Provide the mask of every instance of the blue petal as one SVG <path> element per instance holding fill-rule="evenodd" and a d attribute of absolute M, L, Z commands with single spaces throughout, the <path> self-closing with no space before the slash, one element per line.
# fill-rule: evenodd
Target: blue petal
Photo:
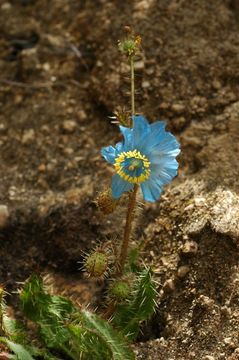
<path fill-rule="evenodd" d="M 159 132 L 155 129 L 144 140 L 144 143 L 142 143 L 141 147 L 143 147 L 145 151 L 144 150 L 145 155 L 150 156 L 157 155 L 157 154 L 162 156 L 163 154 L 166 155 L 176 156 L 179 154 L 180 150 L 180 146 L 178 142 L 174 136 L 168 132 L 163 131 Z"/>
<path fill-rule="evenodd" d="M 150 179 L 146 181 L 141 184 L 141 188 L 143 195 L 144 199 L 147 201 L 154 202 L 159 199 L 162 192 L 162 187 L 160 181 L 157 180 L 150 177 Z"/>
<path fill-rule="evenodd" d="M 128 182 L 124 180 L 117 174 L 115 174 L 112 178 L 112 194 L 113 198 L 118 198 L 123 194 L 121 193 L 126 192 L 133 189 L 133 184 Z"/>
<path fill-rule="evenodd" d="M 139 150 L 145 153 L 146 151 L 147 153 L 151 150 L 151 146 L 154 146 L 155 142 L 158 143 L 158 141 L 162 141 L 165 135 L 165 123 L 163 122 L 156 122 L 150 126 L 150 131 L 146 133 L 146 137 L 145 135 L 143 139 L 142 138 L 139 144 Z"/>
<path fill-rule="evenodd" d="M 141 184 L 141 188 L 143 193 L 143 196 L 145 200 L 153 202 L 159 199 L 161 193 L 164 185 L 168 184 L 177 174 L 178 164 L 177 160 L 171 156 L 161 158 L 157 163 L 150 165 L 151 173 L 150 178 L 146 181 Z"/>
<path fill-rule="evenodd" d="M 146 135 L 150 133 L 150 125 L 146 119 L 142 116 L 133 116 L 133 145 L 134 147 L 138 147 L 142 141 L 142 140 Z"/>
<path fill-rule="evenodd" d="M 158 132 L 165 131 L 166 123 L 165 121 L 157 121 L 155 122 L 150 125 L 151 131 L 151 132 L 158 131 Z"/>
<path fill-rule="evenodd" d="M 128 151 L 132 149 L 132 133 L 133 133 L 132 129 L 122 126 L 119 126 L 120 130 L 124 137 L 124 151 Z"/>
<path fill-rule="evenodd" d="M 101 153 L 101 154 L 109 163 L 114 164 L 116 155 L 117 155 L 118 151 L 112 146 L 107 146 L 109 147 L 102 148 Z"/>
<path fill-rule="evenodd" d="M 152 165 L 156 165 L 159 168 L 163 168 L 166 166 L 170 168 L 174 168 L 177 169 L 178 167 L 178 163 L 175 158 L 178 154 L 180 151 L 180 149 L 175 149 L 173 155 L 170 153 L 164 153 L 160 151 L 151 153 L 149 156 L 149 160 Z"/>
<path fill-rule="evenodd" d="M 118 154 L 123 151 L 123 144 L 124 143 L 120 142 L 118 143 L 117 143 L 115 147 L 117 151 L 117 155 Z"/>
<path fill-rule="evenodd" d="M 168 184 L 177 174 L 178 167 L 178 163 L 176 159 L 171 157 L 167 157 L 169 158 L 164 158 L 156 164 L 151 164 L 151 174 L 150 178 L 155 179 L 162 185 Z"/>

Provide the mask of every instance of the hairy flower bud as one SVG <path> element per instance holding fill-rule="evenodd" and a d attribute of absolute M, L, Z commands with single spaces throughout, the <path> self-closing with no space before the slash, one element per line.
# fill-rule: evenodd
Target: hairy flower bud
<path fill-rule="evenodd" d="M 118 43 L 120 51 L 121 51 L 130 57 L 131 56 L 135 55 L 139 50 L 141 43 L 141 38 L 139 35 L 135 35 L 133 32 L 127 31 L 129 34 L 126 39 L 123 40 Z"/>
<path fill-rule="evenodd" d="M 130 286 L 128 282 L 124 280 L 116 280 L 118 281 L 114 282 L 112 286 L 110 291 L 111 295 L 112 296 L 118 300 L 122 300 L 121 301 L 126 299 L 129 297 L 131 290 Z"/>
<path fill-rule="evenodd" d="M 131 128 L 132 126 L 132 119 L 129 111 L 128 111 L 124 108 L 118 108 L 114 113 L 117 120 L 117 121 L 114 122 L 125 127 Z"/>
<path fill-rule="evenodd" d="M 85 268 L 88 274 L 93 277 L 102 277 L 105 273 L 107 271 L 108 263 L 108 258 L 106 253 L 101 250 L 97 250 L 93 252 L 86 258 L 85 263 Z"/>
<path fill-rule="evenodd" d="M 100 193 L 99 194 L 95 201 L 98 207 L 103 214 L 109 214 L 113 213 L 117 206 L 118 202 L 117 200 L 113 199 L 111 189 L 110 188 Z"/>

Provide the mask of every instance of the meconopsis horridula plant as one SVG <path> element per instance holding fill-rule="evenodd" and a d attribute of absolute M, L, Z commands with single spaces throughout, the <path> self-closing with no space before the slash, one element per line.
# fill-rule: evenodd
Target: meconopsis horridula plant
<path fill-rule="evenodd" d="M 132 233 L 132 227 L 137 214 L 137 201 L 141 198 L 149 202 L 154 202 L 159 200 L 164 187 L 177 175 L 178 165 L 176 158 L 180 151 L 180 146 L 174 135 L 165 129 L 166 125 L 164 121 L 157 121 L 150 123 L 143 114 L 137 113 L 135 107 L 135 60 L 141 50 L 141 38 L 128 27 L 126 27 L 127 34 L 125 39 L 119 42 L 119 49 L 126 56 L 130 70 L 130 96 L 131 110 L 124 109 L 115 111 L 115 119 L 123 140 L 115 144 L 104 147 L 101 151 L 102 156 L 114 169 L 110 187 L 99 194 L 96 200 L 97 205 L 102 212 L 107 215 L 116 211 L 125 204 L 125 194 L 127 198 L 126 220 L 121 241 L 111 240 L 104 246 L 99 246 L 86 257 L 85 268 L 89 274 L 97 277 L 100 267 L 103 273 L 107 275 L 110 283 L 105 317 L 110 319 L 118 309 L 118 302 L 122 303 L 122 296 L 117 297 L 112 295 L 112 289 L 122 289 L 122 295 L 128 288 L 132 289 L 137 283 L 137 278 L 144 269 L 139 265 L 139 259 L 141 243 L 132 249 L 131 245 Z M 94 263 L 95 271 L 88 271 L 89 263 Z"/>

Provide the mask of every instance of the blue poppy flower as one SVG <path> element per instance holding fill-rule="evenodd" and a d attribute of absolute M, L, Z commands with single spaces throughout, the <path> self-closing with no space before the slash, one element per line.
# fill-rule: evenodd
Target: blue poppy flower
<path fill-rule="evenodd" d="M 170 133 L 165 130 L 165 122 L 159 121 L 151 124 L 142 116 L 133 116 L 133 128 L 127 128 L 120 125 L 120 129 L 124 137 L 124 141 L 117 144 L 115 147 L 109 146 L 102 149 L 101 153 L 106 160 L 115 167 L 116 173 L 112 179 L 112 193 L 114 198 L 118 198 L 125 192 L 132 190 L 135 184 L 139 184 L 145 200 L 153 202 L 159 199 L 161 193 L 164 185 L 169 183 L 177 174 L 178 164 L 176 157 L 180 151 L 180 147 L 175 137 Z"/>

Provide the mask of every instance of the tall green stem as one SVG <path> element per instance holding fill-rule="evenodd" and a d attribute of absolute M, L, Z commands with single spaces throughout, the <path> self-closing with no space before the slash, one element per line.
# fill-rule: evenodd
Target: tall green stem
<path fill-rule="evenodd" d="M 131 80 L 131 115 L 134 116 L 135 114 L 135 82 L 134 65 L 134 57 L 132 54 L 130 57 L 130 64 Z"/>

